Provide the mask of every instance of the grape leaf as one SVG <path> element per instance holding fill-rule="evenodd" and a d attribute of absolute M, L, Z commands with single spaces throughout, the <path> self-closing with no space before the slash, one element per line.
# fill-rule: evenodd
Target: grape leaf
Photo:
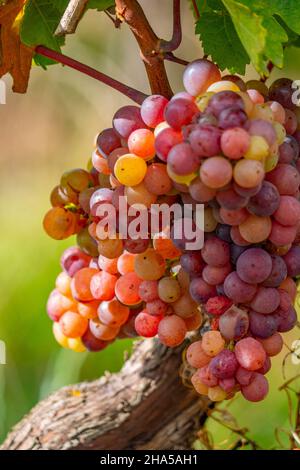
<path fill-rule="evenodd" d="M 24 0 L 11 0 L 0 6 L 0 48 L 1 54 L 0 77 L 9 72 L 13 79 L 13 91 L 20 93 L 25 93 L 27 89 L 30 71 L 32 63 L 33 50 L 25 45 L 21 43 L 19 32 L 19 20 L 22 14 L 22 10 L 24 5 Z"/>
<path fill-rule="evenodd" d="M 300 35 L 300 15 L 299 0 L 270 0 L 267 2 L 271 5 L 268 6 L 273 9 L 274 13 L 281 17 L 290 29 Z"/>
<path fill-rule="evenodd" d="M 200 34 L 200 37 L 203 45 L 204 53 L 210 55 L 213 61 L 217 63 L 221 70 L 227 69 L 232 73 L 244 74 L 246 64 L 249 63 L 249 57 L 242 44 L 237 34 L 229 14 L 222 14 L 222 12 L 216 12 L 212 11 L 202 11 L 201 17 L 196 26 L 196 33 Z"/>

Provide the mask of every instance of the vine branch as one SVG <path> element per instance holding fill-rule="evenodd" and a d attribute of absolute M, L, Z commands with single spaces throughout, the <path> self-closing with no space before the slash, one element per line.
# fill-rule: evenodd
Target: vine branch
<path fill-rule="evenodd" d="M 58 52 L 50 49 L 44 46 L 40 45 L 35 48 L 35 51 L 39 54 L 43 56 L 51 59 L 64 65 L 74 69 L 99 81 L 107 85 L 123 94 L 135 102 L 141 104 L 148 95 L 144 94 L 144 93 L 122 83 L 95 69 L 76 60 Z"/>
<path fill-rule="evenodd" d="M 158 53 L 159 49 L 160 40 L 154 32 L 146 17 L 144 12 L 137 0 L 116 0 L 116 13 L 118 18 L 129 26 L 139 45 L 142 58 L 144 62 L 151 90 L 155 94 L 160 94 L 168 98 L 169 98 L 173 95 L 167 75 L 164 63 L 164 57 Z"/>
<path fill-rule="evenodd" d="M 180 0 L 173 0 L 173 32 L 172 39 L 169 41 L 161 40 L 160 43 L 160 52 L 170 52 L 175 50 L 180 46 L 182 39 L 182 28 L 181 23 L 180 4 Z"/>
<path fill-rule="evenodd" d="M 197 20 L 200 19 L 200 13 L 197 5 L 196 0 L 192 0 L 192 3 L 195 15 Z"/>
<path fill-rule="evenodd" d="M 73 34 L 76 30 L 78 24 L 85 10 L 86 5 L 89 0 L 70 0 L 68 5 L 65 11 L 55 32 L 55 36 L 62 36 L 66 34 Z"/>

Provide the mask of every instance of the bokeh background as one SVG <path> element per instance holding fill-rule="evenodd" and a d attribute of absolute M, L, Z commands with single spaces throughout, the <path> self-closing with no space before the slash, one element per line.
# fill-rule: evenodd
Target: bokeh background
<path fill-rule="evenodd" d="M 5 341 L 7 350 L 7 365 L 0 365 L 0 443 L 10 428 L 43 397 L 62 386 L 99 377 L 105 370 L 118 371 L 124 360 L 124 352 L 130 350 L 131 341 L 119 341 L 103 352 L 95 354 L 80 354 L 60 349 L 52 337 L 51 323 L 45 312 L 45 304 L 59 270 L 59 259 L 64 248 L 73 244 L 73 240 L 57 242 L 45 236 L 41 224 L 43 216 L 49 207 L 49 194 L 65 170 L 78 167 L 85 167 L 92 151 L 94 136 L 102 129 L 110 126 L 112 116 L 118 108 L 128 103 L 128 99 L 92 79 L 56 64 L 45 71 L 35 66 L 32 70 L 29 89 L 27 95 L 16 95 L 8 91 L 6 105 L 0 105 L 0 228 L 0 339 Z M 118 31 L 104 13 L 89 11 L 81 22 L 76 35 L 68 38 L 65 53 L 145 92 L 149 91 L 144 70 L 135 41 L 125 25 Z M 239 397 L 230 407 L 240 426 L 249 428 L 251 436 L 266 450 L 276 444 L 274 432 L 277 427 L 288 427 L 288 408 L 285 394 L 277 389 L 283 382 L 281 367 L 282 357 L 274 361 L 271 377 L 271 391 L 264 403 L 251 405 Z M 172 0 L 143 0 L 141 3 L 159 35 L 166 38 L 171 36 L 172 23 L 171 12 Z M 200 44 L 194 33 L 193 16 L 186 5 L 183 11 L 184 38 L 177 55 L 189 61 L 202 56 Z M 286 53 L 285 70 L 273 72 L 272 77 L 285 76 L 300 79 L 300 50 L 292 49 Z M 182 90 L 182 66 L 168 62 L 167 66 L 174 91 Z M 213 433 L 216 444 L 226 445 L 230 432 L 211 420 L 207 428 Z M 247 71 L 247 78 L 258 78 L 255 72 L 250 66 Z M 288 346 L 296 336 L 297 332 L 285 337 Z M 289 366 L 290 374 L 296 374 L 298 368 Z M 10 91 L 11 79 L 4 77 Z"/>

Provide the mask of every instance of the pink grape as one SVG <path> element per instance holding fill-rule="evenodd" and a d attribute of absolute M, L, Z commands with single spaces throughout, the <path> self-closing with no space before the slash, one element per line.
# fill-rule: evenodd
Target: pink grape
<path fill-rule="evenodd" d="M 144 100 L 141 107 L 141 116 L 146 125 L 152 128 L 154 128 L 164 120 L 164 110 L 167 104 L 168 104 L 168 100 L 164 97 L 160 95 L 151 95 Z"/>
<path fill-rule="evenodd" d="M 175 347 L 182 343 L 185 338 L 186 332 L 187 334 L 187 329 L 184 320 L 180 317 L 176 315 L 170 315 L 163 318 L 160 322 L 158 328 L 158 336 L 161 342 L 165 345 L 169 347 Z"/>
<path fill-rule="evenodd" d="M 217 194 L 216 199 L 218 203 L 219 203 L 221 207 L 227 210 L 236 210 L 240 209 L 244 207 L 248 204 L 249 199 L 239 195 L 240 194 L 236 193 L 234 189 L 230 188 L 228 189 L 219 191 Z"/>
<path fill-rule="evenodd" d="M 293 246 L 288 252 L 287 254 L 283 256 L 283 258 L 287 267 L 287 272 L 288 276 L 293 277 L 297 277 L 300 273 L 300 247 L 298 246 Z"/>
<path fill-rule="evenodd" d="M 244 129 L 240 127 L 234 127 L 224 131 L 221 138 L 221 144 L 222 152 L 229 158 L 233 160 L 240 159 L 247 151 L 249 147 L 250 143 L 250 137 L 248 132 Z"/>
<path fill-rule="evenodd" d="M 277 331 L 278 323 L 276 316 L 272 315 L 265 315 L 254 311 L 250 311 L 249 317 L 250 325 L 250 330 L 252 334 L 256 337 L 263 338 L 269 338 Z"/>
<path fill-rule="evenodd" d="M 213 358 L 209 364 L 209 368 L 214 376 L 220 379 L 225 379 L 232 378 L 235 374 L 238 367 L 238 363 L 235 356 L 234 352 L 227 350 L 229 349 L 225 349 L 218 354 L 218 355 Z"/>
<path fill-rule="evenodd" d="M 226 312 L 221 315 L 219 322 L 219 328 L 220 332 L 224 338 L 229 341 L 234 340 L 238 340 L 245 336 L 248 331 L 249 325 L 249 319 L 247 311 L 246 311 L 235 306 L 231 306 Z"/>
<path fill-rule="evenodd" d="M 158 327 L 161 320 L 161 316 L 155 316 L 151 315 L 144 311 L 142 311 L 136 316 L 135 321 L 135 329 L 139 336 L 142 336 L 147 338 L 156 336 L 158 331 Z"/>
<path fill-rule="evenodd" d="M 119 147 L 121 147 L 121 143 L 120 138 L 116 133 L 113 128 L 109 128 L 104 130 L 98 135 L 96 143 L 98 152 L 104 157 L 107 158 L 110 153 L 114 150 Z"/>
<path fill-rule="evenodd" d="M 171 128 L 166 128 L 159 133 L 155 140 L 155 148 L 157 156 L 164 162 L 166 162 L 170 151 L 174 146 L 181 143 L 183 139 L 181 132 L 175 130 Z"/>
<path fill-rule="evenodd" d="M 242 386 L 241 391 L 244 397 L 245 398 L 249 401 L 253 402 L 257 402 L 263 400 L 266 396 L 268 394 L 269 388 L 267 379 L 262 374 L 255 372 L 252 377 L 250 384 L 245 386 Z"/>
<path fill-rule="evenodd" d="M 193 116 L 198 113 L 198 108 L 195 103 L 188 100 L 181 98 L 177 99 L 169 102 L 165 109 L 164 114 L 166 122 L 175 130 L 180 130 L 184 126 L 188 124 L 192 121 Z"/>
<path fill-rule="evenodd" d="M 203 203 L 211 200 L 215 197 L 216 193 L 215 189 L 210 188 L 203 183 L 199 177 L 198 177 L 192 181 L 189 187 L 189 192 L 192 197 L 195 201 Z"/>
<path fill-rule="evenodd" d="M 274 144 L 276 140 L 276 133 L 274 128 L 271 123 L 262 119 L 249 120 L 246 126 L 247 131 L 248 131 L 251 136 L 260 136 L 264 138 L 268 143 L 270 146 Z"/>
<path fill-rule="evenodd" d="M 281 256 L 273 255 L 271 256 L 272 262 L 272 268 L 270 274 L 267 279 L 263 281 L 263 285 L 267 287 L 277 287 L 286 279 L 287 275 L 287 268 L 286 264 L 284 260 Z"/>
<path fill-rule="evenodd" d="M 247 206 L 248 211 L 253 214 L 259 216 L 269 216 L 273 214 L 279 208 L 280 202 L 280 196 L 278 191 L 276 187 L 271 183 L 265 180 L 262 184 L 261 189 L 252 197 L 251 197 L 249 202 Z"/>
<path fill-rule="evenodd" d="M 199 158 L 192 148 L 189 143 L 184 142 L 176 145 L 169 152 L 167 161 L 172 171 L 178 175 L 184 175 L 192 173 L 197 170 L 200 164 Z"/>
<path fill-rule="evenodd" d="M 206 302 L 210 297 L 214 297 L 216 294 L 216 287 L 207 283 L 200 277 L 193 278 L 190 284 L 190 294 L 194 301 L 200 304 Z"/>
<path fill-rule="evenodd" d="M 228 243 L 227 243 L 220 239 L 216 237 L 212 237 L 205 242 L 203 247 L 201 251 L 202 258 L 207 264 L 211 266 L 220 267 L 225 265 L 229 263 L 230 259 L 230 252 Z"/>
<path fill-rule="evenodd" d="M 299 187 L 300 181 L 300 176 L 296 168 L 288 164 L 278 164 L 275 169 L 270 172 L 266 174 L 266 179 L 276 186 L 278 190 L 281 195 L 289 195 L 293 196 Z"/>
<path fill-rule="evenodd" d="M 121 108 L 116 112 L 113 118 L 113 126 L 117 134 L 122 138 L 127 140 L 132 132 L 136 130 L 141 128 L 145 128 L 145 124 L 141 116 L 140 108 L 136 106 L 129 105 Z M 119 144 L 118 147 L 122 147 Z"/>
<path fill-rule="evenodd" d="M 186 90 L 189 94 L 193 96 L 197 96 L 205 92 L 210 85 L 217 81 L 221 80 L 221 75 L 219 69 L 213 63 L 206 59 L 200 59 L 190 63 L 186 68 L 183 75 L 183 80 L 184 86 Z"/>
<path fill-rule="evenodd" d="M 210 157 L 219 154 L 221 150 L 220 142 L 221 140 L 221 131 L 216 127 L 212 125 L 207 124 L 198 127 L 190 133 L 189 137 L 189 141 L 194 152 L 200 157 Z"/>
<path fill-rule="evenodd" d="M 280 224 L 275 220 L 272 221 L 272 226 L 271 231 L 269 236 L 269 240 L 276 246 L 284 246 L 289 244 L 293 242 L 295 239 L 297 231 L 297 226 L 284 226 Z"/>
<path fill-rule="evenodd" d="M 276 220 L 282 225 L 287 226 L 291 226 L 295 225 L 299 222 L 300 218 L 300 202 L 295 198 L 291 196 L 284 195 L 280 197 L 279 206 L 273 215 Z"/>
<path fill-rule="evenodd" d="M 222 91 L 214 94 L 211 98 L 207 107 L 206 112 L 212 113 L 214 116 L 219 117 L 222 112 L 233 107 L 236 109 L 244 110 L 245 108 L 244 102 L 241 96 L 236 93 L 232 91 Z"/>
<path fill-rule="evenodd" d="M 250 305 L 252 309 L 259 313 L 268 314 L 274 312 L 278 307 L 280 303 L 280 295 L 278 290 L 274 288 L 271 288 L 260 286 L 257 291 L 255 296 L 252 300 Z"/>
<path fill-rule="evenodd" d="M 232 177 L 232 167 L 229 161 L 222 157 L 216 156 L 205 160 L 202 164 L 200 168 L 200 175 L 201 179 L 205 185 L 209 187 L 214 189 L 218 189 L 224 186 L 230 182 Z"/>
<path fill-rule="evenodd" d="M 260 369 L 263 365 L 266 358 L 266 353 L 259 341 L 255 340 L 254 338 L 248 337 L 249 338 L 244 338 L 238 341 L 235 346 L 235 352 L 237 360 L 242 367 L 248 370 L 253 371 Z"/>

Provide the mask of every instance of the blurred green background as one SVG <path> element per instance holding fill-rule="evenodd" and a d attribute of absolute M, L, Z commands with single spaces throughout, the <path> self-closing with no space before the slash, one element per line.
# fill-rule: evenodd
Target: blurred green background
<path fill-rule="evenodd" d="M 119 341 L 103 352 L 95 354 L 79 354 L 60 349 L 52 337 L 51 323 L 45 312 L 45 304 L 59 270 L 59 258 L 64 248 L 73 244 L 73 240 L 55 242 L 44 234 L 41 224 L 44 213 L 49 209 L 49 194 L 65 170 L 78 167 L 85 167 L 92 150 L 94 136 L 102 129 L 110 126 L 112 116 L 118 108 L 129 103 L 125 97 L 97 82 L 74 71 L 57 65 L 49 68 L 47 72 L 35 67 L 32 71 L 28 94 L 17 96 L 8 90 L 7 105 L 0 105 L 1 126 L 0 131 L 1 152 L 0 191 L 0 220 L 1 228 L 0 261 L 0 339 L 5 341 L 7 350 L 7 365 L 0 365 L 0 442 L 4 439 L 9 429 L 42 398 L 59 387 L 79 381 L 97 378 L 106 370 L 118 371 L 123 363 L 124 351 L 130 349 L 130 341 Z M 89 12 L 82 21 L 76 35 L 68 38 L 64 52 L 147 93 L 148 87 L 144 71 L 134 39 L 126 27 L 116 30 L 104 14 Z M 287 404 L 284 392 L 278 392 L 278 386 L 282 383 L 281 358 L 274 360 L 270 394 L 262 404 L 252 405 L 239 398 L 231 405 L 240 425 L 249 427 L 253 438 L 265 449 L 275 445 L 274 427 L 287 426 Z M 171 35 L 171 1 L 141 1 L 159 36 L 167 37 Z M 183 13 L 184 39 L 178 55 L 188 60 L 200 57 L 202 53 L 199 43 L 193 32 L 193 18 L 187 7 Z M 300 79 L 300 51 L 295 49 L 286 52 L 286 70 L 273 72 L 273 77 L 287 75 L 292 78 Z M 167 65 L 174 92 L 182 89 L 182 67 L 171 63 Z M 211 422 L 208 428 L 213 432 L 216 444 L 227 437 L 229 432 Z M 288 345 L 297 337 L 297 332 L 285 337 Z M 247 78 L 257 78 L 256 73 L 249 67 Z M 298 369 L 294 366 L 290 374 L 296 374 Z M 9 90 L 12 82 L 6 77 Z"/>

